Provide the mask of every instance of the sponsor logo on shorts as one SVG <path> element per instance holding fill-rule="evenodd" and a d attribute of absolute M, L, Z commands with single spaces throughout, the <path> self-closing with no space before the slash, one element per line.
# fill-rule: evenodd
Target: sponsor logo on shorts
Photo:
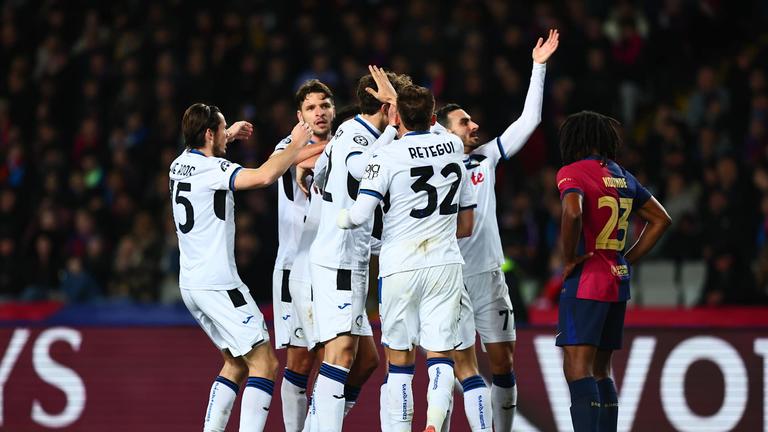
<path fill-rule="evenodd" d="M 249 315 L 242 323 L 244 324 L 248 324 L 248 323 L 253 317 L 253 315 Z"/>
<path fill-rule="evenodd" d="M 336 399 L 343 399 L 345 398 L 344 394 L 341 394 L 337 395 L 331 395 Z"/>
<path fill-rule="evenodd" d="M 286 320 L 292 315 L 288 314 L 286 315 L 285 315 L 281 317 L 284 320 Z"/>
<path fill-rule="evenodd" d="M 338 307 L 338 309 L 342 310 L 349 306 L 351 306 L 351 303 L 345 303 L 336 307 Z"/>

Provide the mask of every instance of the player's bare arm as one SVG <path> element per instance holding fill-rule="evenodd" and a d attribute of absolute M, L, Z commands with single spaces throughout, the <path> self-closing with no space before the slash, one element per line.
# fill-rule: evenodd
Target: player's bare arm
<path fill-rule="evenodd" d="M 635 211 L 641 218 L 647 222 L 637 241 L 628 251 L 624 258 L 632 265 L 649 252 L 672 223 L 672 220 L 662 205 L 652 196 L 641 208 Z"/>
<path fill-rule="evenodd" d="M 564 267 L 563 274 L 563 279 L 566 279 L 576 266 L 583 262 L 592 256 L 592 252 L 581 256 L 577 256 L 576 251 L 582 228 L 582 206 L 583 198 L 581 194 L 574 192 L 566 194 L 563 198 L 562 204 L 561 231 Z"/>
<path fill-rule="evenodd" d="M 471 236 L 474 226 L 474 209 L 470 208 L 471 209 L 467 209 L 459 211 L 457 219 L 457 238 L 463 238 Z"/>
<path fill-rule="evenodd" d="M 259 188 L 266 187 L 273 183 L 292 165 L 297 158 L 301 149 L 307 144 L 313 134 L 310 125 L 305 122 L 299 122 L 293 129 L 291 135 L 291 143 L 283 150 L 268 159 L 261 167 L 254 169 L 244 169 L 236 176 L 234 184 L 236 190 Z"/>

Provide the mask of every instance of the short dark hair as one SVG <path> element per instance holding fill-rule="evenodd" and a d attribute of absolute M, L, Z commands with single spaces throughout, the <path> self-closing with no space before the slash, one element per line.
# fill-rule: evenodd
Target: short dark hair
<path fill-rule="evenodd" d="M 406 129 L 413 131 L 422 131 L 429 130 L 435 103 L 434 98 L 430 90 L 424 87 L 413 85 L 409 85 L 400 90 L 398 97 L 397 109 L 401 121 Z"/>
<path fill-rule="evenodd" d="M 205 144 L 205 134 L 207 129 L 211 129 L 214 133 L 218 131 L 220 120 L 216 114 L 221 113 L 218 107 L 201 103 L 196 103 L 187 108 L 184 114 L 182 124 L 182 129 L 185 145 L 191 148 L 202 148 Z"/>
<path fill-rule="evenodd" d="M 303 102 L 310 93 L 320 93 L 325 95 L 325 99 L 330 99 L 333 104 L 333 94 L 328 86 L 317 79 L 311 79 L 304 82 L 298 89 L 295 95 L 295 101 L 297 110 L 301 110 Z"/>
<path fill-rule="evenodd" d="M 448 115 L 452 112 L 456 110 L 462 109 L 462 107 L 455 103 L 448 103 L 436 111 L 437 122 L 444 127 L 449 128 L 449 124 Z"/>
<path fill-rule="evenodd" d="M 567 165 L 582 159 L 596 152 L 604 161 L 608 159 L 615 160 L 617 151 L 621 144 L 621 139 L 618 131 L 620 124 L 616 119 L 593 111 L 582 111 L 567 117 L 559 131 L 559 143 L 563 165 Z"/>
<path fill-rule="evenodd" d="M 346 121 L 358 114 L 360 114 L 360 108 L 356 105 L 348 105 L 336 110 L 334 120 L 333 118 L 332 124 L 331 131 L 336 131 L 341 124 Z"/>
<path fill-rule="evenodd" d="M 364 89 L 367 87 L 377 90 L 376 82 L 370 74 L 366 74 L 359 80 L 356 92 L 359 107 L 362 114 L 371 115 L 376 113 L 383 104 L 375 98 Z M 399 96 L 401 89 L 408 85 L 412 85 L 412 80 L 410 76 L 403 74 L 396 74 L 392 72 L 385 72 L 389 80 Z"/>

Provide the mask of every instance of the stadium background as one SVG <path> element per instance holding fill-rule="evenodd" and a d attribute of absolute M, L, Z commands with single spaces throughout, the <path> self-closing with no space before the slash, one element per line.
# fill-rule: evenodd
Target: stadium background
<path fill-rule="evenodd" d="M 620 161 L 665 204 L 675 223 L 647 261 L 636 268 L 627 348 L 617 359 L 617 381 L 623 393 L 623 370 L 635 371 L 631 353 L 647 353 L 648 375 L 631 375 L 640 392 L 637 416 L 625 426 L 644 430 L 768 430 L 766 355 L 768 264 L 768 162 L 767 3 L 693 0 L 613 1 L 370 1 L 112 2 L 7 0 L 0 5 L 0 232 L 0 353 L 0 430 L 102 430 L 111 423 L 152 431 L 197 428 L 209 380 L 216 372 L 216 354 L 178 301 L 178 249 L 168 206 L 167 167 L 182 147 L 179 130 L 184 108 L 198 101 L 219 105 L 230 122 L 245 118 L 256 126 L 251 140 L 229 145 L 229 158 L 250 167 L 260 164 L 295 122 L 292 93 L 303 80 L 317 76 L 334 90 L 338 108 L 352 102 L 355 84 L 370 63 L 408 74 L 433 91 L 438 103 L 459 102 L 479 124 L 482 138 L 492 139 L 520 114 L 528 84 L 533 44 L 552 27 L 561 31 L 561 45 L 548 64 L 542 122 L 523 150 L 498 168 L 499 223 L 507 260 L 507 279 L 515 298 L 520 341 L 517 357 L 521 388 L 521 413 L 535 430 L 567 429 L 567 397 L 558 400 L 557 384 L 546 380 L 558 353 L 536 350 L 552 333 L 560 268 L 558 238 L 560 206 L 553 179 L 559 163 L 556 129 L 566 114 L 586 108 L 613 115 L 624 123 Z M 237 254 L 240 275 L 267 312 L 276 242 L 276 188 L 237 193 Z M 372 430 L 377 420 L 377 374 L 349 422 L 362 430 Z M 276 406 L 269 425 L 280 427 Z M 684 390 L 681 400 L 676 394 L 670 379 Z M 455 431 L 466 426 L 457 411 Z"/>

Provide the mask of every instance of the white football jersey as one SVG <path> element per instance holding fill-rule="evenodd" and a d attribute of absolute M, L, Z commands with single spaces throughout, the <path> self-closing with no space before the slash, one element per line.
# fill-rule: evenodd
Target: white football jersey
<path fill-rule="evenodd" d="M 370 242 L 373 225 L 373 218 L 355 229 L 343 230 L 336 225 L 336 218 L 340 210 L 351 207 L 357 196 L 360 181 L 351 176 L 345 164 L 350 157 L 367 157 L 367 147 L 373 144 L 381 133 L 359 115 L 342 123 L 324 150 L 329 159 L 325 179 L 325 185 L 322 196 L 323 203 L 318 231 L 310 252 L 311 262 L 326 267 L 338 269 L 367 269 L 370 257 Z"/>
<path fill-rule="evenodd" d="M 499 161 L 505 157 L 498 138 L 479 147 L 465 157 L 464 162 L 469 180 L 469 184 L 474 190 L 477 200 L 477 206 L 474 216 L 474 228 L 471 236 L 459 240 L 459 245 L 466 264 L 463 269 L 464 277 L 497 269 L 504 263 L 504 256 L 499 231 L 496 212 L 495 180 L 495 170 Z"/>
<path fill-rule="evenodd" d="M 282 176 L 278 183 L 278 249 L 275 264 L 275 269 L 291 269 L 296 254 L 306 208 L 306 196 L 300 189 L 295 179 L 296 173 L 296 167 L 292 166 Z M 292 141 L 289 135 L 275 147 L 275 152 L 283 150 Z"/>
<path fill-rule="evenodd" d="M 463 164 L 463 144 L 456 135 L 425 132 L 411 132 L 392 144 L 381 149 L 371 158 L 360 186 L 360 193 L 373 195 L 383 201 L 384 216 L 380 260 L 380 276 L 384 277 L 394 273 L 448 264 L 463 264 L 463 260 L 456 240 L 457 216 L 460 209 L 473 208 L 475 201 L 472 191 L 465 183 L 466 170 Z"/>
<path fill-rule="evenodd" d="M 235 176 L 242 167 L 225 159 L 216 157 L 207 157 L 197 149 L 186 150 L 172 162 L 169 173 L 172 211 L 180 248 L 180 267 L 179 286 L 184 289 L 227 290 L 238 288 L 243 284 L 237 272 L 234 251 L 234 238 L 235 230 L 233 189 Z"/>
<path fill-rule="evenodd" d="M 311 197 L 309 200 L 305 200 L 307 204 L 306 217 L 301 227 L 302 231 L 298 242 L 297 249 L 289 279 L 301 282 L 311 283 L 309 252 L 316 235 L 319 224 L 322 207 L 322 194 L 315 192 L 315 187 L 310 187 Z"/>

